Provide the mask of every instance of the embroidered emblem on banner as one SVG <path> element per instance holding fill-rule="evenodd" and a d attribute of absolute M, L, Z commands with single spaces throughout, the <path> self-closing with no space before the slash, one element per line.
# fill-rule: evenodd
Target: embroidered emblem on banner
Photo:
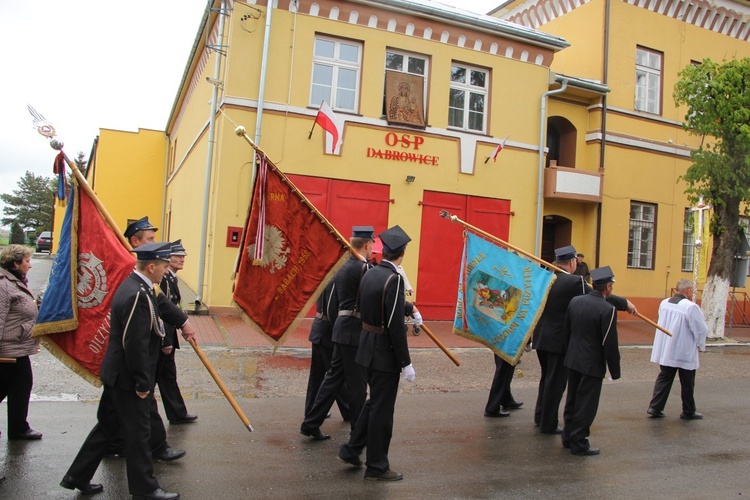
<path fill-rule="evenodd" d="M 76 288 L 78 300 L 78 307 L 83 308 L 91 308 L 99 306 L 103 301 L 107 294 L 107 277 L 101 260 L 96 257 L 93 253 L 83 253 L 78 255 L 78 283 Z"/>
<path fill-rule="evenodd" d="M 264 248 L 261 266 L 266 267 L 270 266 L 269 272 L 273 274 L 276 270 L 280 270 L 286 266 L 289 254 L 291 250 L 286 244 L 286 240 L 280 229 L 272 225 L 265 225 Z M 248 256 L 252 259 L 255 249 L 255 244 L 252 244 L 247 247 Z"/>

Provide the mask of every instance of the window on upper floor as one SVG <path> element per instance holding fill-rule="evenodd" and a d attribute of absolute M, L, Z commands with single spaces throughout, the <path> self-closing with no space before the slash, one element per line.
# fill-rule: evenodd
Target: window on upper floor
<path fill-rule="evenodd" d="M 746 217 L 739 217 L 739 224 L 740 228 L 744 230 L 745 237 L 750 240 L 750 218 Z M 750 261 L 745 261 L 749 263 L 748 264 L 747 276 L 750 276 Z"/>
<path fill-rule="evenodd" d="M 489 72 L 481 69 L 459 64 L 453 64 L 451 68 L 451 76 L 449 102 L 449 111 L 448 126 L 471 131 L 486 132 L 487 105 L 489 82 Z"/>
<path fill-rule="evenodd" d="M 636 202 L 631 202 L 630 211 L 628 248 L 628 267 L 640 269 L 654 269 L 655 245 L 655 232 L 657 207 L 655 204 Z"/>
<path fill-rule="evenodd" d="M 659 52 L 641 47 L 637 47 L 636 52 L 636 73 L 635 96 L 635 110 L 656 114 L 661 114 L 662 89 L 662 76 L 663 54 Z"/>
<path fill-rule="evenodd" d="M 546 167 L 550 166 L 552 161 L 555 161 L 557 166 L 575 168 L 576 164 L 576 151 L 577 131 L 575 127 L 568 119 L 558 116 L 552 116 L 547 119 L 547 146 Z"/>
<path fill-rule="evenodd" d="M 686 272 L 692 272 L 694 268 L 695 235 L 694 230 L 694 211 L 687 207 L 684 212 L 683 238 L 682 247 L 682 258 L 681 271 Z"/>
<path fill-rule="evenodd" d="M 321 36 L 315 36 L 312 76 L 309 105 L 318 107 L 324 99 L 334 110 L 357 112 L 358 108 L 362 50 L 362 44 L 357 42 Z"/>
<path fill-rule="evenodd" d="M 426 57 L 388 49 L 386 53 L 385 66 L 385 83 L 383 109 L 383 114 L 389 123 L 412 125 L 423 127 L 426 122 L 425 116 L 426 104 L 428 67 L 429 62 Z"/>

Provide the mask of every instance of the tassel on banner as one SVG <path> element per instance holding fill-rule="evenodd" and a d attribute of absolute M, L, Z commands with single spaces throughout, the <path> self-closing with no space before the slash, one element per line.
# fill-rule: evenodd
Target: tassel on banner
<path fill-rule="evenodd" d="M 65 168 L 66 164 L 64 152 L 61 150 L 59 154 L 55 158 L 53 166 L 53 173 L 57 175 L 58 177 L 56 196 L 58 201 L 58 206 L 67 206 L 67 200 L 69 197 L 69 188 L 66 182 L 65 175 Z"/>

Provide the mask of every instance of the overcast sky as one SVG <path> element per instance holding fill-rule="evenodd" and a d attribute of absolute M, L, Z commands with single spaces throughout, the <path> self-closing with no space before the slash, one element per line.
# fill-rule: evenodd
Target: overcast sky
<path fill-rule="evenodd" d="M 207 0 L 182 0 L 178 2 L 159 0 L 27 0 L 0 0 L 0 44 L 3 48 L 4 70 L 0 80 L 0 193 L 11 193 L 26 170 L 39 175 L 52 176 L 52 165 L 55 154 L 46 140 L 33 129 L 31 117 L 26 108 L 30 103 L 54 125 L 69 157 L 82 150 L 87 158 L 100 128 L 135 131 L 139 128 L 164 130 L 191 48 L 196 36 Z M 452 5 L 484 14 L 499 5 L 502 0 L 442 0 L 444 4 Z"/>

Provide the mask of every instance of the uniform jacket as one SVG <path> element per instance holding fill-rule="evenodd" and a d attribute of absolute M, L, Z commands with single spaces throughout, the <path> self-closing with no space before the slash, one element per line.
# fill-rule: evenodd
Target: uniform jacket
<path fill-rule="evenodd" d="M 143 392 L 151 390 L 155 384 L 156 367 L 163 338 L 159 334 L 159 313 L 153 293 L 143 279 L 134 272 L 129 277 L 119 286 L 112 300 L 110 338 L 101 369 L 100 378 L 107 385 L 127 390 Z"/>
<path fill-rule="evenodd" d="M 333 326 L 333 341 L 347 345 L 358 346 L 361 329 L 361 321 L 357 305 L 358 294 L 360 282 L 364 274 L 372 266 L 352 255 L 337 272 L 334 276 L 335 290 L 338 302 L 338 314 Z M 352 311 L 347 314 L 342 311 Z"/>
<path fill-rule="evenodd" d="M 617 321 L 617 315 L 615 307 L 605 300 L 601 292 L 592 290 L 589 294 L 573 298 L 569 305 L 564 326 L 564 334 L 566 341 L 566 352 L 564 364 L 568 368 L 592 377 L 604 378 L 608 367 L 613 379 L 618 379 L 620 375 L 620 356 L 618 348 Z"/>
<path fill-rule="evenodd" d="M 181 296 L 177 277 L 172 271 L 168 271 L 164 276 L 160 284 L 160 288 L 166 297 L 173 304 L 179 308 L 181 303 Z M 165 333 L 164 346 L 174 346 L 174 348 L 179 349 L 179 337 L 176 333 L 176 326 L 165 322 Z"/>
<path fill-rule="evenodd" d="M 383 327 L 384 331 L 380 334 L 362 329 L 360 342 L 356 358 L 357 363 L 366 367 L 385 372 L 400 372 L 402 368 L 411 364 L 406 334 L 405 316 L 412 314 L 413 304 L 405 301 L 404 281 L 391 262 L 382 261 L 379 265 L 367 272 L 363 278 L 360 287 L 360 309 L 363 323 L 376 327 Z"/>
<path fill-rule="evenodd" d="M 563 328 L 568 306 L 574 297 L 588 294 L 592 289 L 581 276 L 571 274 L 564 272 L 556 272 L 556 279 L 551 288 L 543 311 L 534 331 L 532 344 L 535 349 L 555 353 L 564 353 L 564 341 Z M 627 310 L 627 300 L 612 294 L 607 300 L 619 310 Z"/>
<path fill-rule="evenodd" d="M 32 338 L 32 331 L 38 311 L 34 296 L 25 283 L 4 268 L 0 268 L 0 357 L 19 358 L 35 354 L 39 351 L 38 342 Z"/>
<path fill-rule="evenodd" d="M 708 329 L 700 307 L 681 294 L 677 294 L 673 297 L 662 301 L 659 308 L 659 315 L 658 324 L 672 333 L 672 338 L 658 330 L 655 334 L 651 361 L 665 366 L 690 370 L 699 368 L 698 349 L 704 351 Z"/>
<path fill-rule="evenodd" d="M 332 278 L 316 301 L 316 316 L 313 322 L 309 336 L 309 341 L 314 344 L 326 347 L 333 347 L 332 341 L 333 323 L 338 312 L 338 301 L 335 291 L 335 284 Z"/>

